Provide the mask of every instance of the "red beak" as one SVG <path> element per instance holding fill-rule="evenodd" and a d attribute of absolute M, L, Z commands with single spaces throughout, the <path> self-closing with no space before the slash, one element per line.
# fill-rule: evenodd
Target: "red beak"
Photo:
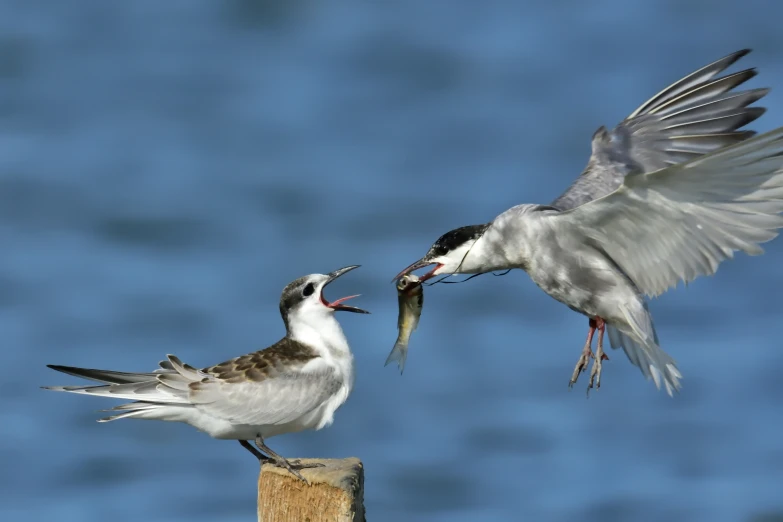
<path fill-rule="evenodd" d="M 368 314 L 371 312 L 355 307 L 341 304 L 343 302 L 356 297 L 359 297 L 359 294 L 344 297 L 336 300 L 332 302 L 327 301 L 322 294 L 321 297 L 321 301 L 324 305 L 337 311 L 340 310 L 344 311 L 348 311 L 356 313 L 361 313 Z"/>
<path fill-rule="evenodd" d="M 346 300 L 360 296 L 358 294 L 345 297 L 338 299 L 332 302 L 327 301 L 323 294 L 323 289 L 330 283 L 343 274 L 358 267 L 358 265 L 351 266 L 340 269 L 328 274 L 328 279 L 322 288 L 320 298 L 323 305 L 336 310 L 347 311 L 357 313 L 369 314 L 369 312 L 360 308 L 341 304 Z"/>
<path fill-rule="evenodd" d="M 430 271 L 421 277 L 419 281 L 423 282 L 433 277 L 434 277 L 436 271 L 444 265 L 437 263 L 428 262 L 422 259 L 413 263 L 401 271 L 392 281 L 393 282 L 398 280 L 404 276 L 418 269 L 426 267 L 435 264 L 436 266 Z"/>

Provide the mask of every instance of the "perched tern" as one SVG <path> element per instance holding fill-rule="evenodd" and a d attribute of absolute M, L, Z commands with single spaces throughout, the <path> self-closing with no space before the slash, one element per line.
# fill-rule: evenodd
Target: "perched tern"
<path fill-rule="evenodd" d="M 611 131 L 601 126 L 592 138 L 592 153 L 586 168 L 565 193 L 549 205 L 521 204 L 502 213 L 489 223 L 458 228 L 441 236 L 423 257 L 400 272 L 397 279 L 415 270 L 434 265 L 420 280 L 424 281 L 438 275 L 473 274 L 516 268 L 523 269 L 545 293 L 589 318 L 589 334 L 570 382 L 571 387 L 591 357 L 593 361 L 588 389 L 600 386 L 605 330 L 614 349 L 622 348 L 631 362 L 660 389 L 662 381 L 669 395 L 680 388 L 681 375 L 673 359 L 660 347 L 645 297 L 658 296 L 681 281 L 686 283 L 701 275 L 713 275 L 719 264 L 739 250 L 755 256 L 763 252 L 759 244 L 773 239 L 783 220 L 783 136 L 783 127 L 753 138 L 755 132 L 737 130 L 760 116 L 766 109 L 747 106 L 765 96 L 767 89 L 731 91 L 757 74 L 751 69 L 715 78 L 722 71 L 750 51 L 744 49 L 697 70 L 653 96 Z M 591 343 L 596 328 L 599 332 L 596 353 L 592 354 Z"/>
<path fill-rule="evenodd" d="M 172 354 L 160 363 L 160 368 L 150 373 L 132 373 L 49 365 L 54 370 L 99 382 L 102 385 L 50 387 L 45 389 L 131 400 L 135 401 L 106 410 L 122 412 L 98 421 L 103 422 L 126 418 L 184 422 L 217 439 L 239 440 L 240 444 L 262 461 L 272 461 L 306 482 L 297 469 L 314 466 L 287 460 L 270 449 L 264 441 L 272 436 L 309 429 L 318 430 L 331 424 L 336 410 L 347 400 L 354 382 L 353 357 L 343 331 L 334 316 L 335 311 L 370 313 L 342 303 L 351 296 L 328 302 L 322 292 L 329 283 L 359 266 L 348 266 L 326 275 L 314 274 L 297 279 L 284 288 L 280 302 L 280 311 L 286 327 L 286 337 L 267 348 L 200 370 L 183 363 Z M 257 449 L 250 444 L 251 440 L 255 442 Z"/>

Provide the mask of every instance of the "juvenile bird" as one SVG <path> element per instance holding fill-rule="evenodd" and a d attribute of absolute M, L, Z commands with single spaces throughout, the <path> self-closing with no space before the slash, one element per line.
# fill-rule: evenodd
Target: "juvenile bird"
<path fill-rule="evenodd" d="M 343 331 L 334 316 L 335 311 L 370 313 L 362 309 L 342 304 L 352 295 L 330 302 L 323 295 L 324 288 L 337 278 L 359 266 L 348 266 L 325 275 L 313 274 L 297 279 L 286 286 L 280 299 L 280 310 L 286 329 L 286 336 L 267 348 L 203 369 L 197 369 L 170 355 L 159 364 L 161 368 L 149 373 L 133 373 L 49 365 L 54 370 L 102 383 L 98 385 L 50 387 L 46 389 L 130 400 L 134 401 L 105 411 L 116 411 L 120 413 L 98 420 L 102 422 L 128 418 L 183 422 L 217 439 L 237 440 L 260 460 L 273 462 L 306 482 L 298 470 L 315 465 L 287 460 L 269 448 L 264 441 L 273 436 L 310 429 L 318 430 L 331 424 L 336 410 L 345 402 L 351 392 L 354 381 L 353 357 Z M 254 441 L 256 449 L 248 441 Z"/>

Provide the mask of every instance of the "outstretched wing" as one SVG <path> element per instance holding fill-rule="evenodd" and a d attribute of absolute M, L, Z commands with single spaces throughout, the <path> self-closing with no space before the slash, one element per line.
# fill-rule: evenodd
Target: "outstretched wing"
<path fill-rule="evenodd" d="M 566 234 L 575 233 L 591 242 L 610 257 L 645 295 L 657 296 L 681 281 L 688 282 L 701 275 L 713 275 L 721 262 L 740 250 L 755 256 L 764 252 L 759 245 L 775 237 L 783 222 L 783 151 L 783 127 L 693 160 L 650 173 L 634 173 L 624 178 L 622 185 L 611 194 L 568 211 L 551 214 L 552 224 Z"/>
<path fill-rule="evenodd" d="M 610 132 L 602 126 L 593 136 L 591 157 L 584 171 L 565 192 L 551 204 L 559 210 L 568 210 L 608 194 L 620 186 L 624 177 L 632 172 L 650 172 L 687 161 L 753 136 L 755 132 L 736 130 L 762 116 L 766 109 L 759 107 L 747 107 L 767 94 L 768 89 L 756 89 L 738 92 L 731 91 L 757 74 L 753 68 L 717 78 L 715 76 L 751 51 L 741 50 L 714 62 L 690 74 L 660 92 L 643 104 Z"/>

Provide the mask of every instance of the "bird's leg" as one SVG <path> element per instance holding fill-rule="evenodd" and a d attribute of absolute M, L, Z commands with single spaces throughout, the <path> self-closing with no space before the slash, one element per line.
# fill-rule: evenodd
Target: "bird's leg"
<path fill-rule="evenodd" d="M 589 359 L 593 357 L 591 346 L 592 341 L 597 325 L 596 320 L 591 318 L 589 321 L 589 329 L 586 342 L 581 355 L 576 365 L 569 384 L 569 388 L 572 388 L 578 378 L 580 373 L 586 369 Z"/>
<path fill-rule="evenodd" d="M 295 476 L 307 484 L 309 483 L 298 471 L 294 469 L 286 459 L 270 449 L 264 442 L 262 437 L 260 434 L 256 436 L 255 442 L 256 446 L 262 451 L 271 457 L 276 465 L 286 469 Z"/>
<path fill-rule="evenodd" d="M 600 381 L 602 365 L 602 361 L 609 359 L 603 350 L 603 339 L 605 331 L 605 322 L 602 318 L 597 318 L 596 321 L 599 334 L 597 344 L 597 346 L 591 371 L 590 379 L 588 387 L 588 395 L 590 389 L 595 385 L 596 388 L 600 388 Z"/>
<path fill-rule="evenodd" d="M 239 444 L 252 453 L 261 463 L 271 462 L 275 460 L 263 454 L 257 449 L 251 445 L 248 441 L 244 440 L 239 440 Z"/>
<path fill-rule="evenodd" d="M 298 470 L 308 468 L 323 467 L 324 465 L 320 463 L 301 463 L 300 461 L 296 460 L 290 462 L 286 459 L 269 448 L 265 443 L 261 435 L 257 435 L 255 442 L 256 446 L 263 452 L 270 456 L 276 465 L 286 469 L 295 476 L 307 484 L 309 483 L 299 472 Z"/>

